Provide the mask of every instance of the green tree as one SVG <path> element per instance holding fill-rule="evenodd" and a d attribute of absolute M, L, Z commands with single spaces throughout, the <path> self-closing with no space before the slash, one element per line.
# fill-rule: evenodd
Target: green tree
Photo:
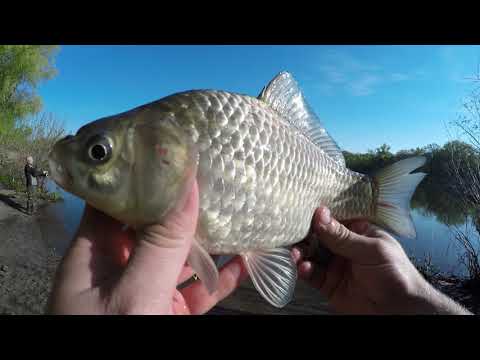
<path fill-rule="evenodd" d="M 57 74 L 54 65 L 54 58 L 58 50 L 58 46 L 32 45 L 0 45 L 0 136 L 28 136 L 29 130 L 19 123 L 20 120 L 38 113 L 42 107 L 42 102 L 36 91 L 38 86 L 42 81 L 50 79 Z"/>

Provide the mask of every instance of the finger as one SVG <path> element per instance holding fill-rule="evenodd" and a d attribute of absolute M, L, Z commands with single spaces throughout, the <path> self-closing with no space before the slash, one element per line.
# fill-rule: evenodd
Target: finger
<path fill-rule="evenodd" d="M 236 256 L 221 268 L 219 272 L 219 283 L 218 290 L 212 294 L 209 294 L 206 288 L 200 280 L 180 290 L 188 304 L 192 314 L 204 314 L 216 305 L 220 301 L 230 295 L 233 291 L 237 289 L 241 282 L 248 278 L 248 272 L 244 265 L 241 256 Z"/>
<path fill-rule="evenodd" d="M 186 305 L 186 304 L 180 291 L 176 290 L 175 289 L 174 295 L 172 301 L 172 313 L 176 315 L 191 315 L 190 311 Z"/>
<path fill-rule="evenodd" d="M 389 238 L 393 239 L 393 237 L 387 232 L 379 227 L 375 225 L 371 224 L 370 226 L 369 224 L 367 231 L 367 235 L 372 237 L 385 238 L 383 239 Z"/>
<path fill-rule="evenodd" d="M 81 223 L 74 239 L 74 246 L 76 241 L 87 241 L 88 245 L 93 246 L 104 255 L 111 257 L 113 261 L 119 265 L 125 265 L 134 243 L 134 234 L 131 229 L 123 230 L 124 226 L 116 220 L 87 204 L 85 208 Z"/>
<path fill-rule="evenodd" d="M 343 222 L 344 225 L 352 231 L 358 234 L 371 237 L 384 238 L 384 239 L 393 237 L 390 234 L 381 228 L 374 224 L 372 224 L 365 220 L 354 220 L 347 222 Z"/>
<path fill-rule="evenodd" d="M 329 300 L 334 293 L 340 287 L 345 285 L 345 279 L 349 279 L 345 275 L 347 267 L 349 263 L 347 259 L 340 257 L 335 257 L 328 267 L 325 271 L 318 269 L 314 269 L 314 276 L 312 276 L 312 282 L 313 286 L 317 287 Z M 320 275 L 321 271 L 324 274 Z"/>
<path fill-rule="evenodd" d="M 314 263 L 309 261 L 299 263 L 298 270 L 299 277 L 308 283 L 314 288 L 321 289 L 324 284 L 326 276 L 326 271 Z"/>
<path fill-rule="evenodd" d="M 186 265 L 185 264 L 180 274 L 177 284 L 181 284 L 191 278 L 195 273 L 193 269 L 190 266 Z"/>
<path fill-rule="evenodd" d="M 141 300 L 135 296 L 141 292 L 144 299 L 157 299 L 162 296 L 170 300 L 176 288 L 177 282 L 180 277 L 195 233 L 199 207 L 198 183 L 194 181 L 182 209 L 179 208 L 170 214 L 163 224 L 152 225 L 137 234 L 138 245 L 134 248 L 117 290 L 120 295 L 128 297 L 133 301 Z"/>
<path fill-rule="evenodd" d="M 316 254 L 317 251 L 319 246 L 318 245 L 318 241 L 317 237 L 318 237 L 315 233 L 310 230 L 306 237 L 301 241 L 298 243 L 296 243 L 294 247 L 298 249 L 301 253 L 302 259 L 309 259 Z"/>
<path fill-rule="evenodd" d="M 302 249 L 301 251 L 300 247 L 293 247 L 291 251 L 292 257 L 295 263 L 296 264 L 297 264 L 301 261 L 302 257 Z"/>
<path fill-rule="evenodd" d="M 91 243 L 91 249 L 93 253 L 98 259 L 106 257 L 117 266 L 125 266 L 134 244 L 135 239 L 135 235 L 132 229 L 128 229 L 124 230 L 124 225 L 111 217 L 87 204 L 85 210 L 85 215 L 78 232 L 77 240 L 82 242 L 82 238 Z"/>
<path fill-rule="evenodd" d="M 346 260 L 336 256 L 326 269 L 322 268 L 315 263 L 307 261 L 300 264 L 298 269 L 299 277 L 315 288 L 321 291 L 329 299 L 332 293 L 332 292 L 340 283 L 347 263 Z"/>
<path fill-rule="evenodd" d="M 300 261 L 298 265 L 298 273 L 299 277 L 305 280 L 309 280 L 312 275 L 313 271 L 313 263 L 309 261 Z"/>
<path fill-rule="evenodd" d="M 352 260 L 357 260 L 363 262 L 375 261 L 378 251 L 377 247 L 379 239 L 356 234 L 333 218 L 331 216 L 329 209 L 325 207 L 320 207 L 315 213 L 313 223 L 313 230 L 318 235 L 320 243 L 329 249 L 333 253 Z"/>
<path fill-rule="evenodd" d="M 351 222 L 348 224 L 343 224 L 352 231 L 360 235 L 367 235 L 367 234 L 369 230 L 369 223 L 366 221 L 361 220 L 357 221 Z"/>
<path fill-rule="evenodd" d="M 56 275 L 56 288 L 60 291 L 65 292 L 69 294 L 78 293 L 95 286 L 104 278 L 109 276 L 116 276 L 119 270 L 119 267 L 123 265 L 130 249 L 132 245 L 132 240 L 128 233 L 122 231 L 122 224 L 90 206 L 86 205 L 79 228 L 76 233 L 70 246 L 63 258 Z"/>

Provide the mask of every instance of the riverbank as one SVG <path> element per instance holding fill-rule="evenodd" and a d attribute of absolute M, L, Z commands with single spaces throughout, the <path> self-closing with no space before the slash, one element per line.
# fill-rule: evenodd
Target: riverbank
<path fill-rule="evenodd" d="M 38 201 L 38 212 L 32 216 L 25 214 L 25 200 L 23 196 L 17 195 L 12 191 L 0 189 L 0 314 L 12 314 L 37 315 L 45 313 L 49 294 L 56 269 L 60 260 L 59 256 L 55 254 L 54 245 L 51 241 L 53 234 L 62 234 L 65 230 L 62 224 L 46 217 L 44 213 L 44 207 L 49 203 L 45 201 Z"/>
<path fill-rule="evenodd" d="M 471 312 L 477 315 L 480 315 L 480 284 L 453 276 L 439 274 L 435 275 L 426 274 L 422 273 L 423 276 L 437 289 L 459 303 Z"/>

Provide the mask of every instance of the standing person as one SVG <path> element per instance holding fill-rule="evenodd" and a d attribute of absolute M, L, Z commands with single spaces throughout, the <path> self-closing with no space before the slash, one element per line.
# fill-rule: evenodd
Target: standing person
<path fill-rule="evenodd" d="M 26 160 L 26 164 L 24 170 L 26 179 L 27 197 L 27 213 L 31 215 L 34 213 L 35 203 L 36 188 L 38 184 L 37 177 L 47 176 L 49 172 L 45 171 L 40 171 L 36 169 L 33 165 L 33 156 L 27 156 Z"/>

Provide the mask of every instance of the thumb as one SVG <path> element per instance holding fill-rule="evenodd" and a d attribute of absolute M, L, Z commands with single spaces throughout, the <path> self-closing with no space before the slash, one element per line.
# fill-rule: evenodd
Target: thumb
<path fill-rule="evenodd" d="M 375 259 L 378 252 L 379 239 L 360 235 L 350 230 L 331 216 L 330 210 L 325 207 L 320 207 L 315 211 L 313 222 L 313 231 L 318 235 L 320 243 L 335 254 L 352 260 L 364 263 L 370 262 Z"/>
<path fill-rule="evenodd" d="M 127 301 L 134 302 L 133 306 L 139 311 L 150 305 L 153 301 L 157 304 L 156 309 L 158 309 L 159 301 L 164 300 L 165 311 L 170 311 L 169 303 L 176 287 L 178 278 L 184 265 L 190 249 L 192 240 L 195 234 L 199 208 L 199 200 L 198 185 L 196 181 L 192 181 L 190 188 L 186 188 L 185 194 L 177 206 L 170 213 L 162 224 L 151 225 L 137 233 L 137 244 L 132 253 L 119 285 L 118 290 Z M 137 302 L 147 302 L 141 305 Z M 142 293 L 141 297 L 137 296 Z"/>

